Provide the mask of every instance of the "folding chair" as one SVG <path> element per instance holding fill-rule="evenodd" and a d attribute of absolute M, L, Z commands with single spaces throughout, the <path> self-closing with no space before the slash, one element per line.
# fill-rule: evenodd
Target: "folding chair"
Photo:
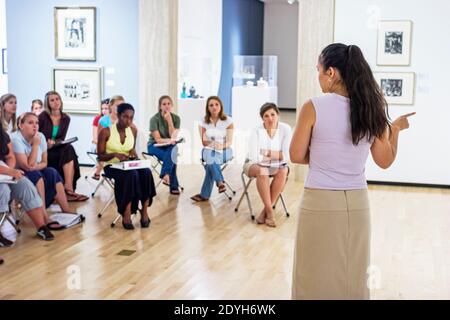
<path fill-rule="evenodd" d="M 248 193 L 248 190 L 252 182 L 252 181 L 256 179 L 256 177 L 248 177 L 247 175 L 248 180 L 246 183 L 245 178 L 246 175 L 245 172 L 241 172 L 241 179 L 243 184 L 244 190 L 239 200 L 235 209 L 235 212 L 237 212 L 244 197 L 245 196 L 248 204 L 249 210 L 250 208 L 251 219 L 254 220 L 255 218 Z M 273 206 L 273 209 L 275 209 L 277 204 L 279 200 L 281 200 L 286 216 L 287 217 L 291 216 L 290 215 L 287 209 L 282 193 L 280 193 L 280 194 Z M 286 183 L 287 183 L 290 171 L 289 165 L 288 167 L 287 165 L 288 171 L 286 178 Z M 272 174 L 270 177 L 273 178 Z"/>
<path fill-rule="evenodd" d="M 7 222 L 13 227 L 18 234 L 21 233 L 21 230 L 18 225 L 18 224 L 14 222 L 17 221 L 17 220 L 13 213 L 9 203 L 9 210 L 5 212 L 0 212 L 0 230 L 4 223 Z M 1 184 L 8 184 L 15 183 L 17 182 L 11 181 L 2 181 Z"/>
<path fill-rule="evenodd" d="M 225 185 L 231 190 L 232 194 L 233 195 L 229 195 L 227 191 L 224 191 L 223 193 L 230 201 L 232 200 L 232 196 L 236 195 L 236 191 L 230 186 L 226 180 L 224 180 Z M 224 171 L 234 158 L 235 157 L 231 157 L 228 161 L 220 165 L 220 169 L 223 174 Z M 206 163 L 202 157 L 201 160 L 200 158 L 203 167 L 205 168 L 206 164 Z"/>
<path fill-rule="evenodd" d="M 114 190 L 114 184 L 113 180 L 109 178 L 103 173 L 101 174 L 102 178 L 102 181 L 106 182 L 113 192 L 112 192 L 110 197 L 108 200 L 97 215 L 99 217 L 97 218 L 102 218 L 103 214 L 114 200 L 115 199 Z M 115 227 L 115 225 L 117 222 L 121 217 L 121 216 L 118 212 L 115 218 L 111 224 L 111 228 Z M 96 191 L 98 189 L 97 187 Z"/>
<path fill-rule="evenodd" d="M 92 173 L 95 172 L 96 168 L 96 164 L 97 166 L 99 162 L 98 163 L 97 153 L 88 151 L 89 152 L 86 152 L 89 158 L 95 163 L 94 167 L 85 177 L 86 181 L 88 178 L 88 177 L 92 176 Z M 100 187 L 100 186 L 104 185 L 105 181 L 105 177 L 102 173 L 101 176 L 101 177 L 94 190 L 91 194 L 91 197 L 94 197 Z"/>
<path fill-rule="evenodd" d="M 159 179 L 158 183 L 155 186 L 155 188 L 159 188 L 157 187 L 162 183 L 163 179 L 161 177 L 160 179 L 160 174 L 163 163 L 162 161 L 158 159 L 155 155 L 152 155 L 146 152 L 142 152 L 142 157 L 145 159 L 153 159 L 150 170 L 155 173 Z M 179 187 L 182 190 L 180 191 L 184 191 L 184 186 L 183 188 L 180 184 Z"/>

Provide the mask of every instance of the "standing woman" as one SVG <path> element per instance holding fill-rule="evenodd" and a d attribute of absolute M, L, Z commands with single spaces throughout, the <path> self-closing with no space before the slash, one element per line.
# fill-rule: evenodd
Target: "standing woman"
<path fill-rule="evenodd" d="M 399 132 L 409 127 L 408 117 L 415 113 L 403 115 L 390 124 L 388 119 L 386 102 L 359 47 L 354 45 L 332 44 L 324 49 L 319 57 L 317 66 L 319 83 L 325 95 L 308 100 L 302 107 L 290 147 L 290 156 L 292 163 L 309 164 L 309 170 L 301 203 L 294 260 L 292 299 L 370 299 L 369 290 L 367 286 L 367 272 L 370 256 L 370 214 L 367 185 L 364 172 L 369 150 L 376 164 L 385 170 L 392 164 L 396 156 Z"/>
<path fill-rule="evenodd" d="M 131 213 L 136 213 L 138 209 L 139 200 L 142 206 L 140 223 L 142 228 L 148 228 L 150 224 L 150 219 L 147 212 L 148 207 L 151 206 L 153 197 L 156 195 L 153 177 L 149 168 L 129 170 L 122 170 L 113 168 L 107 165 L 119 162 L 137 158 L 135 146 L 137 131 L 132 125 L 134 114 L 134 109 L 130 104 L 122 103 L 117 107 L 118 119 L 117 124 L 113 124 L 110 128 L 104 128 L 99 132 L 98 149 L 98 159 L 105 162 L 104 172 L 106 176 L 114 180 L 114 188 L 115 198 L 119 213 L 123 216 L 122 223 L 124 228 L 128 230 L 134 229 L 131 218 Z"/>
<path fill-rule="evenodd" d="M 15 95 L 9 93 L 0 97 L 0 107 L 2 114 L 2 125 L 4 130 L 9 134 L 17 130 L 16 116 L 17 104 L 17 99 Z"/>
<path fill-rule="evenodd" d="M 72 145 L 68 144 L 55 147 L 56 142 L 65 141 L 70 122 L 70 117 L 63 112 L 63 103 L 59 94 L 55 91 L 49 91 L 45 96 L 44 106 L 46 110 L 39 115 L 39 129 L 45 136 L 48 148 L 48 166 L 56 169 L 64 181 L 64 186 L 68 201 L 84 201 L 89 200 L 87 196 L 75 192 L 77 180 L 80 178 L 80 170 L 78 162 L 78 157 Z"/>
<path fill-rule="evenodd" d="M 157 157 L 163 163 L 160 174 L 160 178 L 163 179 L 163 183 L 170 186 L 170 194 L 180 195 L 178 180 L 176 172 L 177 164 L 176 166 L 178 151 L 176 141 L 180 126 L 180 117 L 172 112 L 173 103 L 170 96 L 164 95 L 159 98 L 158 107 L 158 112 L 150 120 L 150 138 L 148 144 L 148 153 Z M 162 143 L 168 143 L 171 144 L 163 147 L 156 147 L 155 144 L 159 144 Z"/>
<path fill-rule="evenodd" d="M 223 103 L 219 97 L 213 95 L 207 99 L 206 110 L 206 114 L 200 128 L 200 132 L 202 143 L 204 147 L 202 151 L 202 158 L 205 164 L 205 176 L 200 194 L 194 195 L 191 199 L 198 202 L 203 201 L 207 201 L 210 197 L 213 187 L 215 181 L 219 193 L 226 192 L 226 187 L 220 166 L 228 161 L 232 158 L 232 151 L 231 147 L 233 138 L 233 131 L 234 127 L 232 119 L 224 113 Z"/>

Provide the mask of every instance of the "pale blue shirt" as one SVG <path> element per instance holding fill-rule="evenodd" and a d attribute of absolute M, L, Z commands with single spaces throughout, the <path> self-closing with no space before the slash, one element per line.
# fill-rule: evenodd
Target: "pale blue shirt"
<path fill-rule="evenodd" d="M 17 131 L 11 134 L 11 140 L 13 147 L 14 154 L 15 153 L 21 154 L 25 154 L 29 156 L 32 150 L 32 145 L 28 143 L 28 142 L 23 136 L 20 131 L 21 130 L 17 130 Z M 36 162 L 39 163 L 42 161 L 42 154 L 47 151 L 47 145 L 45 136 L 40 132 L 36 133 L 39 135 L 41 141 L 39 146 L 37 155 Z"/>

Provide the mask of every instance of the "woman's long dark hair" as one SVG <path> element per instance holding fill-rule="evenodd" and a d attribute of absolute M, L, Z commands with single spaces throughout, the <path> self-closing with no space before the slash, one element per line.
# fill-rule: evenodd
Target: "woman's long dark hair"
<path fill-rule="evenodd" d="M 359 47 L 355 45 L 347 45 L 339 43 L 335 43 L 327 46 L 322 52 L 319 58 L 320 63 L 326 71 L 331 67 L 336 68 L 340 74 L 349 96 L 350 102 L 350 118 L 353 144 L 357 145 L 364 137 L 370 141 L 374 138 L 381 138 L 387 127 L 390 129 L 388 110 L 388 106 L 381 90 L 374 77 L 372 72 Z"/>

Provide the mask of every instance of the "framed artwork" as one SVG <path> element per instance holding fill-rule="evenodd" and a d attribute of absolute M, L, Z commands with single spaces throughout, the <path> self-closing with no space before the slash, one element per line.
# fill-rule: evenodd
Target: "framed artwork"
<path fill-rule="evenodd" d="M 377 65 L 388 65 L 403 66 L 410 65 L 411 48 L 412 21 L 379 21 L 378 26 L 378 34 L 377 57 Z"/>
<path fill-rule="evenodd" d="M 380 72 L 374 72 L 374 76 L 381 88 L 388 104 L 408 105 L 412 105 L 414 101 L 415 74 L 411 72 L 400 73 Z"/>
<path fill-rule="evenodd" d="M 55 58 L 58 60 L 67 60 L 96 61 L 96 7 L 54 7 L 54 14 L 55 38 Z"/>
<path fill-rule="evenodd" d="M 7 74 L 8 73 L 7 66 L 7 48 L 2 48 L 2 72 L 3 74 Z"/>
<path fill-rule="evenodd" d="M 100 67 L 92 68 L 79 68 L 57 67 L 52 69 L 53 79 L 53 86 L 54 90 L 60 93 L 63 103 L 64 112 L 71 113 L 98 114 L 102 95 L 102 70 Z"/>

